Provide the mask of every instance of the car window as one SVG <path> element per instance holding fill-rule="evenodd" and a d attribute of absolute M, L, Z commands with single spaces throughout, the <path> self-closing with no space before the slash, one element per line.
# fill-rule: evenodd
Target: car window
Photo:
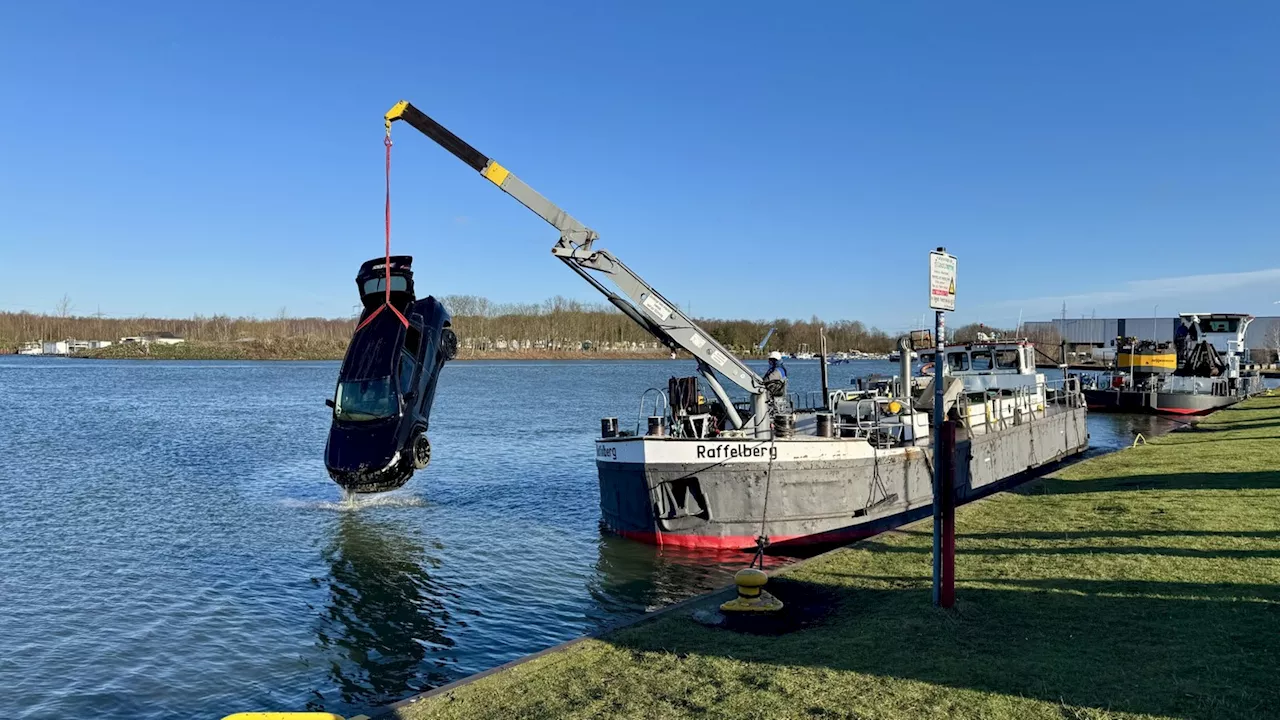
<path fill-rule="evenodd" d="M 414 358 L 418 357 L 421 341 L 421 332 L 417 327 L 411 324 L 406 329 L 404 347 Z"/>
<path fill-rule="evenodd" d="M 414 375 L 417 365 L 414 356 L 403 350 L 401 357 L 401 361 L 399 373 L 399 385 L 401 394 L 409 393 L 413 388 Z"/>
<path fill-rule="evenodd" d="M 385 277 L 379 277 L 365 281 L 363 293 L 366 295 L 378 292 L 384 292 L 386 287 L 386 281 Z M 392 292 L 404 292 L 407 288 L 407 281 L 404 276 L 392 274 L 391 279 L 391 288 Z"/>
<path fill-rule="evenodd" d="M 1013 349 L 1004 349 L 1002 350 L 997 350 L 995 354 L 996 366 L 1001 369 L 1017 369 L 1018 365 L 1018 351 Z"/>
<path fill-rule="evenodd" d="M 973 351 L 971 354 L 972 367 L 974 371 L 992 370 L 992 353 L 988 350 L 982 351 Z"/>

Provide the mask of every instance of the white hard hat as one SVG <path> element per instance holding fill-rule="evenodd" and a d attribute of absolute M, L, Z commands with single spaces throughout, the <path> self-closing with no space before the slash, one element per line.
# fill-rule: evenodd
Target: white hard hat
<path fill-rule="evenodd" d="M 769 353 L 768 358 L 772 360 L 781 360 L 782 356 L 780 352 L 775 350 Z"/>

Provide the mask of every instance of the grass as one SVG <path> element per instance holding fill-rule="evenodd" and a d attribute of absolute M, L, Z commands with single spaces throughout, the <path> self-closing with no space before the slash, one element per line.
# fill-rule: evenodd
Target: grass
<path fill-rule="evenodd" d="M 776 594 L 795 605 L 825 603 L 826 615 L 809 627 L 777 636 L 748 635 L 696 625 L 686 609 L 585 642 L 404 707 L 389 717 L 407 718 L 877 718 L 1089 719 L 1100 718 L 1280 718 L 1280 401 L 1280 397 L 1257 398 L 1209 417 L 1196 428 L 1152 440 L 1144 446 L 1095 458 L 958 511 L 957 608 L 947 612 L 930 607 L 930 526 L 920 523 L 805 562 L 770 581 Z"/>

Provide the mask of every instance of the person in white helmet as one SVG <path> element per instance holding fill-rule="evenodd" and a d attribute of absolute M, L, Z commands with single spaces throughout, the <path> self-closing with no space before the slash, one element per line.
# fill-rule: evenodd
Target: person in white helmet
<path fill-rule="evenodd" d="M 782 357 L 780 351 L 771 351 L 768 356 L 769 367 L 763 377 L 764 381 L 772 396 L 777 397 L 786 397 L 787 372 L 785 367 L 781 362 Z"/>

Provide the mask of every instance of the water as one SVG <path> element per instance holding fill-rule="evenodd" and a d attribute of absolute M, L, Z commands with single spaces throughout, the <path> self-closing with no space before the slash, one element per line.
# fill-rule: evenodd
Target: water
<path fill-rule="evenodd" d="M 210 718 L 252 709 L 324 709 L 341 714 L 387 703 L 724 584 L 747 557 L 666 551 L 600 534 L 593 443 L 602 417 L 616 415 L 625 429 L 635 422 L 640 391 L 692 370 L 688 362 L 654 361 L 453 363 L 444 371 L 432 420 L 433 462 L 401 491 L 349 504 L 327 477 L 321 460 L 338 363 L 111 362 L 6 357 L 0 363 L 5 415 L 0 428 L 0 486 L 6 499 L 0 514 L 0 688 L 0 715 L 11 718 Z M 1094 415 L 1089 421 L 1094 447 L 1128 446 L 1135 432 L 1159 432 L 1167 420 Z M 870 372 L 893 373 L 890 363 L 858 362 L 832 368 L 833 385 Z M 791 361 L 791 390 L 817 389 L 817 363 Z"/>

